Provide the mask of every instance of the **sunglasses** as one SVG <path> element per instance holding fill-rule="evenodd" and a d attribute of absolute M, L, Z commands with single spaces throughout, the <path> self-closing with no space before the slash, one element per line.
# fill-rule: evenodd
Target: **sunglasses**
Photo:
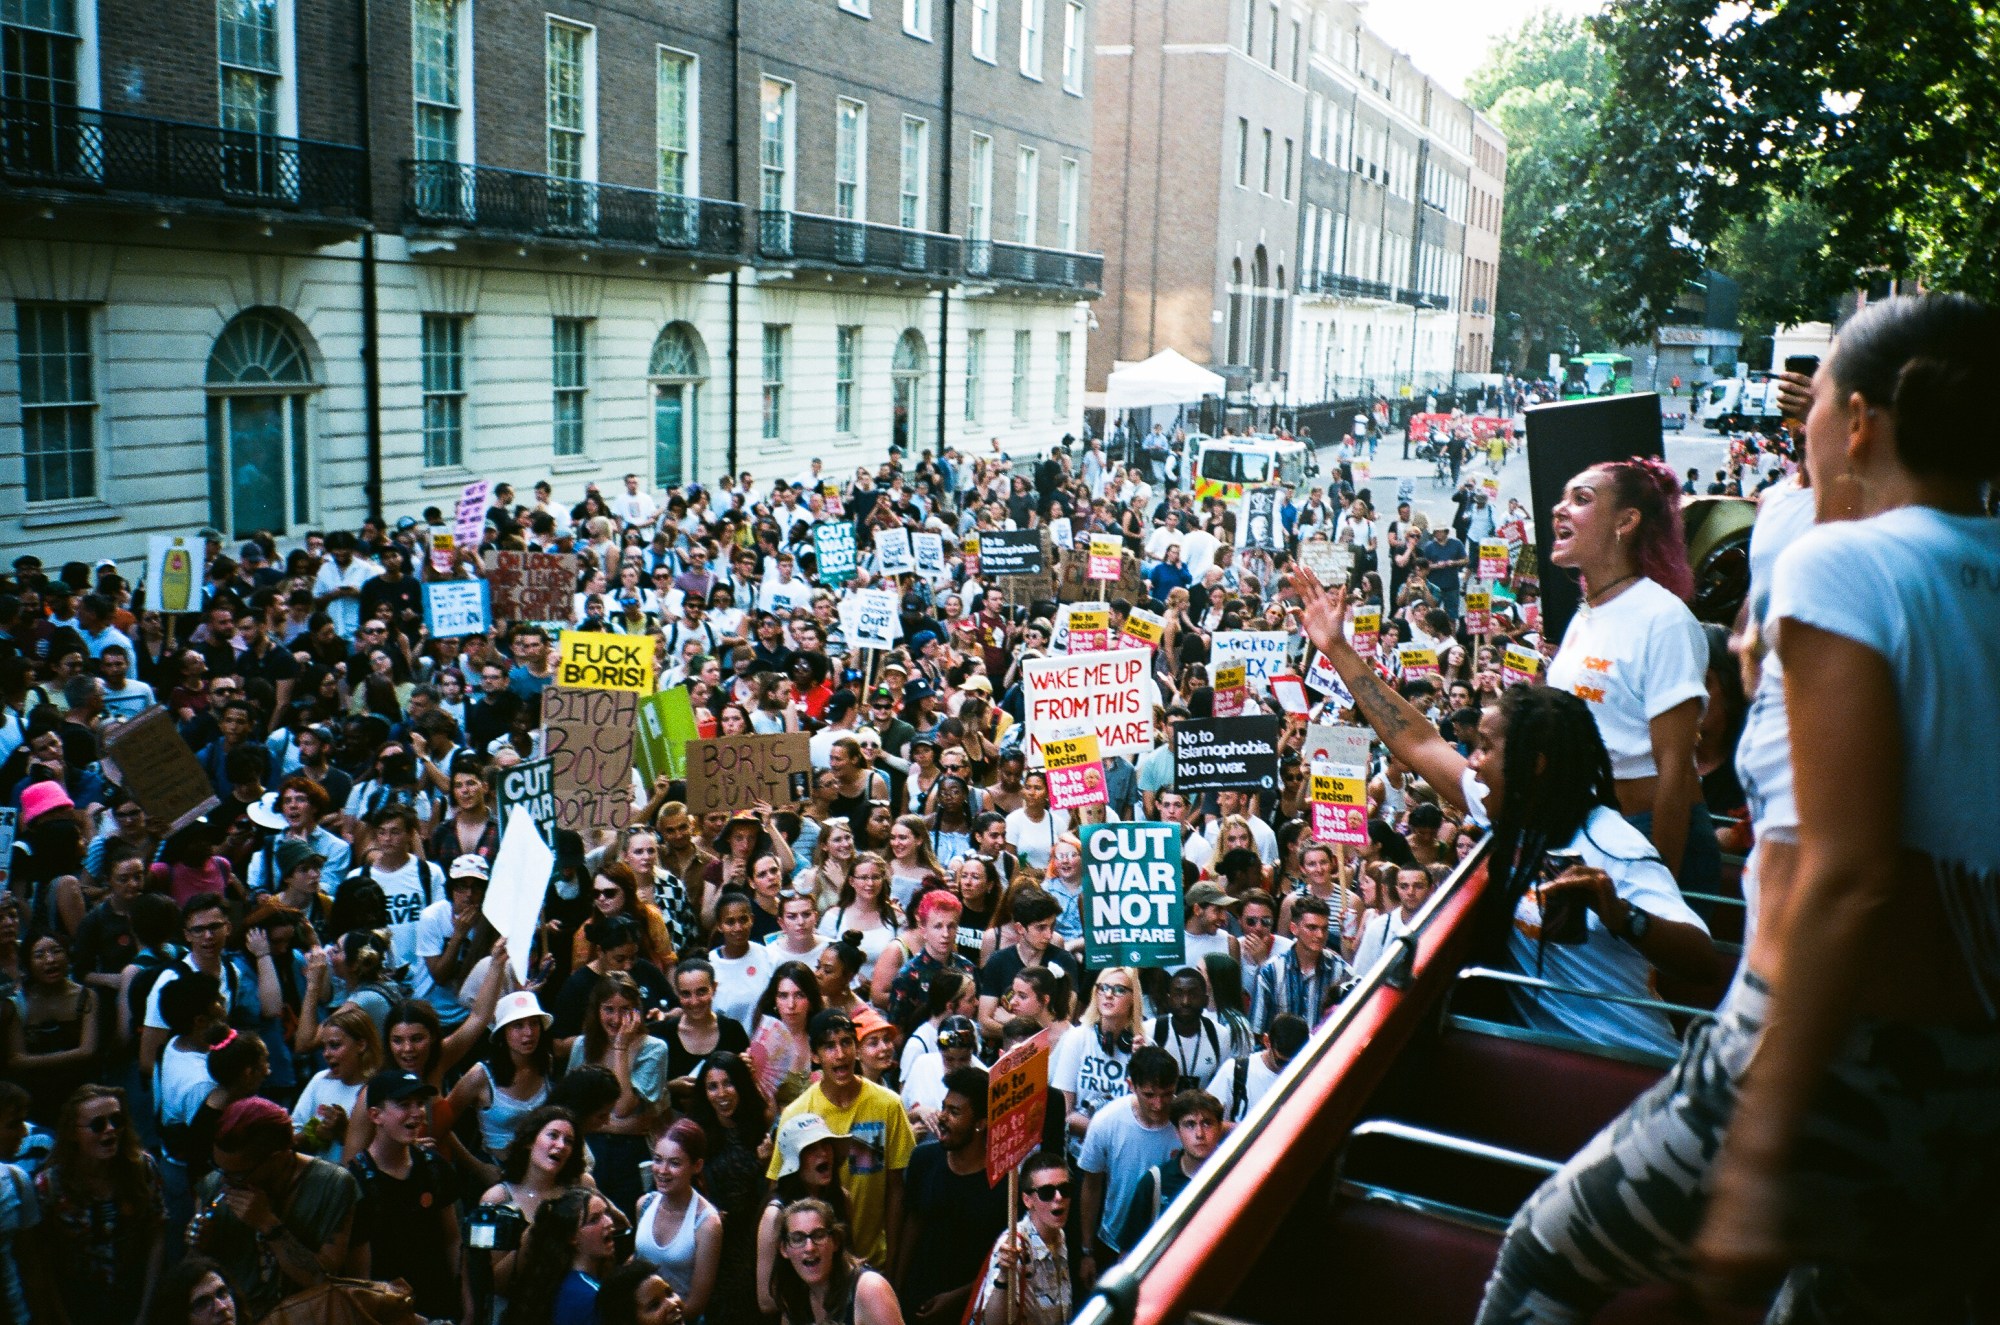
<path fill-rule="evenodd" d="M 1247 928 L 1272 928 L 1274 924 L 1274 919 L 1270 917 L 1260 917 L 1254 918 L 1246 916 L 1241 918 L 1241 924 Z"/>
<path fill-rule="evenodd" d="M 622 896 L 622 890 L 615 887 L 606 889 L 601 888 L 593 890 L 595 896 L 601 898 L 614 898 Z"/>
<path fill-rule="evenodd" d="M 1052 1202 L 1058 1199 L 1067 1200 L 1072 1196 L 1073 1184 L 1068 1182 L 1037 1185 L 1026 1189 L 1027 1193 L 1044 1202 Z"/>
<path fill-rule="evenodd" d="M 90 1130 L 95 1134 L 103 1134 L 109 1131 L 124 1129 L 127 1120 L 124 1112 L 116 1112 L 111 1114 L 99 1116 L 90 1120 L 88 1124 Z"/>

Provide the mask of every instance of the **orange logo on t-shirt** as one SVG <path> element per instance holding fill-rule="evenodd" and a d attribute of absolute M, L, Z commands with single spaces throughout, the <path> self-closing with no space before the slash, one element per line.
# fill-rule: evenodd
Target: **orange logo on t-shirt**
<path fill-rule="evenodd" d="M 1612 667 L 1612 660 L 1586 655 L 1583 661 L 1584 670 L 1601 673 L 1608 673 Z"/>
<path fill-rule="evenodd" d="M 1578 685 L 1572 688 L 1576 696 L 1588 702 L 1601 703 L 1605 701 L 1605 692 L 1603 688 Z"/>

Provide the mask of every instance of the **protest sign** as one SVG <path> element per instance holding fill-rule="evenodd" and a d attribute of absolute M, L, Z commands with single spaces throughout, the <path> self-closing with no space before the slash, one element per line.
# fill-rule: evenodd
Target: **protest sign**
<path fill-rule="evenodd" d="M 1351 636 L 1354 649 L 1362 658 L 1373 658 L 1377 653 L 1381 624 L 1380 610 L 1372 609 L 1354 611 L 1351 620 Z"/>
<path fill-rule="evenodd" d="M 1309 704 L 1302 679 L 1295 674 L 1275 674 L 1269 678 L 1269 685 L 1272 696 L 1287 714 L 1304 716 L 1309 710 Z"/>
<path fill-rule="evenodd" d="M 1239 790 L 1249 792 L 1270 792 L 1277 788 L 1279 720 L 1276 716 L 1249 716 L 1175 721 L 1172 725 L 1176 787 L 1183 791 Z"/>
<path fill-rule="evenodd" d="M 1367 819 L 1366 785 L 1364 778 L 1338 775 L 1314 770 L 1311 775 L 1312 836 L 1315 841 L 1352 846 L 1366 846 L 1370 840 Z"/>
<path fill-rule="evenodd" d="M 934 580 L 945 578 L 948 574 L 942 536 L 933 532 L 919 532 L 909 536 L 916 572 L 925 579 Z"/>
<path fill-rule="evenodd" d="M 1050 521 L 1049 527 L 1051 539 L 1056 546 L 1067 550 L 1073 548 L 1074 544 L 1073 524 L 1068 517 L 1059 517 Z"/>
<path fill-rule="evenodd" d="M 182 535 L 149 535 L 146 581 L 146 608 L 168 614 L 198 611 L 201 606 L 206 554 L 205 539 L 198 532 Z"/>
<path fill-rule="evenodd" d="M 1369 768 L 1372 735 L 1369 729 L 1344 725 L 1314 724 L 1307 727 L 1301 758 L 1309 771 L 1324 765 L 1333 773 L 1343 776 L 1365 776 Z"/>
<path fill-rule="evenodd" d="M 635 755 L 643 784 L 649 788 L 661 775 L 676 779 L 685 778 L 685 746 L 688 741 L 698 738 L 699 730 L 688 690 L 681 685 L 641 698 L 637 711 L 638 724 Z"/>
<path fill-rule="evenodd" d="M 1539 655 L 1531 651 L 1510 645 L 1503 652 L 1502 681 L 1504 686 L 1534 682 L 1540 672 L 1542 660 Z"/>
<path fill-rule="evenodd" d="M 1509 552 L 1507 543 L 1503 540 L 1483 540 L 1478 545 L 1478 562 L 1476 574 L 1479 579 L 1489 581 L 1504 579 L 1509 572 Z"/>
<path fill-rule="evenodd" d="M 544 749 L 552 762 L 558 826 L 578 832 L 608 828 L 621 830 L 629 824 L 633 809 L 632 779 L 638 695 L 630 690 L 573 689 L 554 684 L 542 692 L 542 714 L 545 732 Z"/>
<path fill-rule="evenodd" d="M 454 521 L 454 541 L 458 546 L 477 547 L 482 542 L 491 484 L 489 480 L 479 479 L 465 484 L 456 505 Z"/>
<path fill-rule="evenodd" d="M 1048 1031 L 1044 1031 L 1004 1052 L 988 1072 L 988 1097 L 986 1115 L 986 1172 L 990 1188 L 1015 1175 L 1019 1165 L 1041 1148 L 1049 1096 L 1048 1075 L 1051 1054 Z"/>
<path fill-rule="evenodd" d="M 1109 604 L 1072 604 L 1067 608 L 1067 635 L 1065 652 L 1072 654 L 1104 651 L 1110 647 Z"/>
<path fill-rule="evenodd" d="M 982 572 L 989 577 L 1043 574 L 1046 567 L 1040 531 L 1030 530 L 989 530 L 980 532 L 980 557 Z"/>
<path fill-rule="evenodd" d="M 100 757 L 114 778 L 150 817 L 166 822 L 169 833 L 178 832 L 220 803 L 205 771 L 179 732 L 167 708 L 155 704 L 126 721 L 104 730 Z"/>
<path fill-rule="evenodd" d="M 457 553 L 457 545 L 454 534 L 442 531 L 433 531 L 430 535 L 431 552 L 430 559 L 432 569 L 441 574 L 450 574 L 454 567 Z"/>
<path fill-rule="evenodd" d="M 909 531 L 901 526 L 875 531 L 875 545 L 878 556 L 878 568 L 883 575 L 897 575 L 914 572 L 916 568 L 911 546 Z"/>
<path fill-rule="evenodd" d="M 1310 689 L 1327 696 L 1343 707 L 1351 708 L 1355 705 L 1353 696 L 1334 668 L 1330 660 L 1325 655 L 1315 653 L 1312 664 L 1303 679 L 1304 685 Z"/>
<path fill-rule="evenodd" d="M 1095 734 L 1086 734 L 1071 737 L 1051 739 L 1043 743 L 1044 765 L 1051 806 L 1064 810 L 1106 803 L 1107 798 L 1103 766 Z"/>
<path fill-rule="evenodd" d="M 485 580 L 430 580 L 423 585 L 423 599 L 426 629 L 432 638 L 455 638 L 490 632 L 490 588 Z"/>
<path fill-rule="evenodd" d="M 1119 638 L 1134 640 L 1151 649 L 1157 649 L 1163 640 L 1165 620 L 1163 615 L 1136 607 L 1128 614 Z"/>
<path fill-rule="evenodd" d="M 1123 549 L 1122 541 L 1114 536 L 1093 534 L 1090 540 L 1087 579 L 1110 581 L 1118 579 L 1121 568 Z"/>
<path fill-rule="evenodd" d="M 1293 636 L 1283 631 L 1238 631 L 1216 631 L 1212 637 L 1212 656 L 1217 659 L 1240 659 L 1246 664 L 1248 683 L 1253 693 L 1261 695 L 1267 692 L 1269 676 L 1286 670 L 1286 655 Z"/>
<path fill-rule="evenodd" d="M 480 911 L 506 941 L 509 965 L 517 983 L 527 983 L 528 966 L 556 856 L 527 807 L 517 804 L 503 820 L 502 832 Z"/>
<path fill-rule="evenodd" d="M 1090 578 L 1094 558 L 1086 551 L 1072 552 L 1061 557 L 1059 593 L 1062 600 L 1069 601 L 1119 597 L 1135 602 L 1144 600 L 1148 595 L 1140 574 L 1138 560 L 1120 547 L 1120 565 L 1113 588 L 1111 581 Z"/>
<path fill-rule="evenodd" d="M 1031 767 L 1041 765 L 1041 741 L 1072 734 L 1077 723 L 1085 724 L 1096 734 L 1102 756 L 1137 756 L 1154 747 L 1152 713 L 1156 692 L 1150 677 L 1151 653 L 1143 648 L 1129 648 L 1076 657 L 1060 656 L 1025 660 L 1022 666 L 1027 756 Z"/>
<path fill-rule="evenodd" d="M 866 590 L 841 603 L 840 611 L 844 632 L 852 648 L 887 650 L 901 637 L 900 600 L 893 590 Z"/>
<path fill-rule="evenodd" d="M 965 573 L 968 578 L 976 577 L 980 575 L 979 540 L 976 535 L 968 535 L 961 543 L 961 558 Z"/>
<path fill-rule="evenodd" d="M 836 587 L 852 579 L 857 569 L 858 559 L 855 526 L 851 523 L 843 521 L 813 525 L 812 534 L 818 578 L 825 585 Z"/>
<path fill-rule="evenodd" d="M 11 875 L 11 853 L 15 839 L 18 819 L 18 809 L 0 807 L 0 890 L 10 889 Z"/>
<path fill-rule="evenodd" d="M 1242 713 L 1248 696 L 1247 665 L 1240 661 L 1217 666 L 1212 670 L 1213 714 L 1219 717 L 1235 716 Z"/>
<path fill-rule="evenodd" d="M 1464 611 L 1466 630 L 1475 635 L 1482 635 L 1492 632 L 1492 592 L 1484 587 L 1476 587 L 1467 590 L 1464 596 Z"/>
<path fill-rule="evenodd" d="M 751 810 L 760 802 L 775 806 L 806 798 L 810 791 L 809 738 L 801 732 L 767 735 L 748 735 L 691 741 L 686 748 L 689 811 L 697 817 L 711 812 Z"/>
<path fill-rule="evenodd" d="M 601 632 L 572 631 L 562 637 L 555 685 L 573 689 L 628 691 L 640 695 L 653 693 L 655 638 L 650 635 L 624 635 Z"/>
<path fill-rule="evenodd" d="M 485 562 L 492 591 L 491 612 L 496 619 L 521 622 L 570 622 L 573 612 L 573 603 L 578 581 L 578 557 L 573 554 L 501 551 L 488 554 Z"/>
<path fill-rule="evenodd" d="M 1367 459 L 1358 457 L 1350 462 L 1350 469 L 1353 485 L 1357 490 L 1365 487 L 1372 481 L 1372 462 Z"/>
<path fill-rule="evenodd" d="M 1488 474 L 1480 477 L 1480 487 L 1491 503 L 1497 503 L 1500 493 L 1500 481 L 1498 475 Z"/>
<path fill-rule="evenodd" d="M 1399 648 L 1400 673 L 1404 679 L 1414 679 L 1440 675 L 1436 650 L 1413 645 L 1404 645 Z"/>
<path fill-rule="evenodd" d="M 518 806 L 526 810 L 546 841 L 553 845 L 558 818 L 553 776 L 553 759 L 545 757 L 522 761 L 500 770 L 497 779 L 497 818 L 504 825 L 510 820 L 512 808 Z"/>
<path fill-rule="evenodd" d="M 1298 560 L 1301 566 L 1313 574 L 1322 586 L 1346 584 L 1352 564 L 1351 545 L 1337 544 L 1321 538 L 1313 538 L 1300 543 L 1298 551 Z"/>
<path fill-rule="evenodd" d="M 1274 551 L 1284 551 L 1286 536 L 1280 513 L 1281 492 L 1277 487 L 1268 486 L 1246 489 L 1244 496 L 1244 523 L 1238 546 Z"/>
<path fill-rule="evenodd" d="M 1180 965 L 1184 954 L 1184 915 L 1181 831 L 1178 825 L 1135 822 L 1083 826 L 1080 831 L 1085 868 L 1082 904 L 1086 969 L 1102 970 L 1112 966 L 1163 967 Z"/>

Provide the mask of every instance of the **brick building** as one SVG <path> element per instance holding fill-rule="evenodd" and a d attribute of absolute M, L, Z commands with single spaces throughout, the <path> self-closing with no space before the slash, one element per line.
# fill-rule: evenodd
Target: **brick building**
<path fill-rule="evenodd" d="M 1088 250 L 1092 11 L 1077 0 L 695 0 L 656 10 L 585 0 L 235 0 L 3 0 L 6 63 L 0 97 L 0 428 L 0 540 L 51 555 L 137 557 L 148 533 L 269 528 L 286 535 L 449 502 L 468 478 L 553 479 L 561 497 L 632 470 L 662 485 L 747 469 L 760 479 L 881 459 L 888 447 L 1036 450 L 1080 424 L 1083 336 L 1102 265 Z"/>
<path fill-rule="evenodd" d="M 1088 370 L 1089 387 L 1100 391 L 1113 367 L 1171 347 L 1224 375 L 1236 419 L 1357 396 L 1448 387 L 1467 363 L 1462 349 L 1476 123 L 1498 143 L 1498 134 L 1367 28 L 1362 6 L 1339 0 L 1225 0 L 1193 6 L 1162 0 L 1119 0 L 1099 5 L 1095 186 L 1106 279 Z M 1503 186 L 1494 180 L 1494 227 Z M 1497 236 L 1487 264 L 1497 267 Z"/>

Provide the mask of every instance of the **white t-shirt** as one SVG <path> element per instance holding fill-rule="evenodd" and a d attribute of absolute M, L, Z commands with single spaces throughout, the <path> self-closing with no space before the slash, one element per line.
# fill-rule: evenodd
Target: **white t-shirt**
<path fill-rule="evenodd" d="M 209 1073 L 206 1051 L 180 1050 L 170 1042 L 163 1047 L 157 1066 L 155 1084 L 159 1122 L 165 1126 L 181 1126 L 191 1121 L 215 1085 Z"/>
<path fill-rule="evenodd" d="M 1261 861 L 1267 868 L 1276 864 L 1278 860 L 1278 849 L 1274 831 L 1261 817 L 1245 815 L 1252 838 Z M 1209 848 L 1209 859 L 1214 859 L 1217 853 L 1222 821 L 1218 818 L 1213 820 L 1205 827 L 1202 837 Z"/>
<path fill-rule="evenodd" d="M 902 1101 L 906 1108 L 914 1104 L 935 1111 L 942 1106 L 945 1093 L 944 1078 L 945 1074 L 943 1054 L 934 1050 L 919 1054 L 903 1073 Z"/>
<path fill-rule="evenodd" d="M 1567 630 L 1560 650 L 1548 669 L 1548 684 L 1586 699 L 1610 756 L 1614 778 L 1623 780 L 1656 776 L 1649 722 L 1690 699 L 1705 703 L 1708 645 L 1699 624 L 1685 603 L 1654 581 L 1642 578 L 1598 608 L 1580 605 Z"/>
<path fill-rule="evenodd" d="M 1413 932 L 1414 925 L 1404 920 L 1400 908 L 1386 913 L 1377 912 L 1369 917 L 1357 946 L 1352 968 L 1358 974 L 1365 974 L 1380 958 L 1391 942 Z"/>
<path fill-rule="evenodd" d="M 710 952 L 707 959 L 714 968 L 716 976 L 714 1007 L 717 1014 L 731 1018 L 747 1027 L 754 1023 L 756 1005 L 779 962 L 762 943 L 752 941 L 741 958 L 727 958 L 719 946 Z"/>
<path fill-rule="evenodd" d="M 442 956 L 452 937 L 452 903 L 448 896 L 425 906 L 418 920 L 415 935 L 415 959 L 411 964 L 409 982 L 413 999 L 430 1002 L 448 1028 L 462 1022 L 467 1010 L 459 997 L 459 990 L 438 983 L 431 974 L 427 959 Z"/>
<path fill-rule="evenodd" d="M 1212 1015 L 1204 1010 L 1193 1033 L 1184 1037 L 1178 1034 L 1170 1016 L 1157 1019 L 1148 1027 L 1151 1041 L 1168 1051 L 1179 1064 L 1184 1085 L 1188 1081 L 1206 1082 L 1229 1057 L 1227 1038 Z"/>
<path fill-rule="evenodd" d="M 1518 902 L 1508 947 L 1518 969 L 1556 984 L 1644 998 L 1656 998 L 1650 964 L 1637 948 L 1614 935 L 1593 911 L 1587 911 L 1587 938 L 1581 946 L 1538 942 L 1542 912 L 1532 886 Z M 1647 911 L 1656 921 L 1672 921 L 1707 928 L 1683 899 L 1678 885 L 1645 836 L 1611 807 L 1597 806 L 1582 829 L 1562 850 L 1581 855 L 1585 865 L 1607 873 L 1619 898 Z M 1592 1043 L 1638 1049 L 1673 1057 L 1680 1045 L 1664 1013 L 1596 999 L 1515 989 L 1516 1007 L 1531 1027 L 1578 1036 Z"/>
<path fill-rule="evenodd" d="M 1039 871 L 1046 871 L 1054 844 L 1070 827 L 1070 812 L 1063 809 L 1048 808 L 1040 823 L 1032 822 L 1023 807 L 1010 812 L 1005 822 L 1006 840 L 1021 860 Z"/>
<path fill-rule="evenodd" d="M 1281 1071 L 1270 1068 L 1266 1063 L 1266 1054 L 1261 1050 L 1247 1057 L 1244 1075 L 1244 1097 L 1241 1109 L 1237 1108 L 1236 1093 L 1237 1060 L 1225 1061 L 1207 1086 L 1207 1092 L 1221 1103 L 1225 1121 L 1236 1121 L 1246 1116 L 1249 1110 L 1275 1083 Z"/>
<path fill-rule="evenodd" d="M 161 991 L 181 975 L 181 967 L 177 964 L 164 968 L 148 992 L 144 1018 L 144 1027 L 157 1030 L 170 1030 L 160 1010 Z M 217 975 L 221 985 L 221 994 L 225 1008 L 234 1006 L 236 990 L 236 969 L 233 963 L 224 961 Z"/>
<path fill-rule="evenodd" d="M 315 1117 L 318 1107 L 327 1104 L 335 1105 L 345 1110 L 350 1121 L 365 1104 L 366 1081 L 349 1086 L 342 1083 L 327 1070 L 320 1070 L 308 1083 L 295 1104 L 292 1114 L 295 1129 L 301 1129 Z M 319 1152 L 318 1157 L 334 1164 L 344 1163 L 344 1129 L 339 1136 L 329 1138 L 327 1147 Z"/>
<path fill-rule="evenodd" d="M 1078 1164 L 1083 1171 L 1106 1176 L 1103 1210 L 1098 1232 L 1099 1238 L 1122 1251 L 1119 1241 L 1128 1208 L 1147 1172 L 1173 1155 L 1179 1148 L 1177 1131 L 1169 1122 L 1148 1128 L 1140 1122 L 1130 1097 L 1114 1101 L 1092 1119 L 1081 1148 Z"/>
<path fill-rule="evenodd" d="M 401 868 L 386 871 L 378 864 L 365 867 L 366 872 L 382 889 L 387 902 L 394 964 L 401 966 L 418 965 L 418 926 L 424 910 L 436 900 L 445 899 L 448 908 L 445 877 L 438 867 L 411 856 Z M 358 867 L 346 882 L 363 877 L 363 868 Z"/>
<path fill-rule="evenodd" d="M 2000 592 L 2000 522 L 1910 506 L 1863 521 L 1816 526 L 1778 558 L 1770 612 L 1859 642 L 1888 659 L 1896 679 L 1904 748 L 1903 842 L 1912 848 L 1983 873 L 2000 870 L 2000 834 L 1996 834 L 1991 789 L 2000 785 Z"/>
<path fill-rule="evenodd" d="M 1126 1074 L 1130 1056 L 1129 1050 L 1104 1051 L 1096 1026 L 1078 1025 L 1066 1032 L 1052 1053 L 1049 1082 L 1051 1088 L 1073 1094 L 1076 1108 L 1092 1115 L 1106 1103 L 1128 1093 Z M 1071 1136 L 1072 1149 L 1076 1147 L 1076 1138 Z"/>
<path fill-rule="evenodd" d="M 103 698 L 106 715 L 114 719 L 123 719 L 135 716 L 149 706 L 156 702 L 154 689 L 145 682 L 129 678 L 122 689 L 114 690 L 107 686 L 103 688 Z"/>

